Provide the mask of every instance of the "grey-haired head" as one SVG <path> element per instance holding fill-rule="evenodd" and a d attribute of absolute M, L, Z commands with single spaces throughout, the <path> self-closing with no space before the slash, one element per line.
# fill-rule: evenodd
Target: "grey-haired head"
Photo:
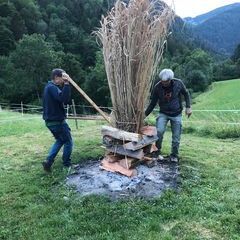
<path fill-rule="evenodd" d="M 164 69 L 160 72 L 159 77 L 161 81 L 165 81 L 172 80 L 174 77 L 174 72 L 170 69 Z"/>
<path fill-rule="evenodd" d="M 65 72 L 63 69 L 57 68 L 55 69 L 53 69 L 51 75 L 51 79 L 54 80 L 56 76 L 57 77 L 62 77 L 62 73 L 66 73 Z"/>

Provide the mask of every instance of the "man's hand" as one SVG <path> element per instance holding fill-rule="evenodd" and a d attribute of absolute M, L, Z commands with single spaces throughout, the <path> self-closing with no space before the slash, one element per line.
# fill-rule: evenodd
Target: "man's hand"
<path fill-rule="evenodd" d="M 185 113 L 189 119 L 190 115 L 191 117 L 192 111 L 191 106 L 190 108 L 186 108 Z"/>
<path fill-rule="evenodd" d="M 62 78 L 64 82 L 64 84 L 69 84 L 69 78 L 70 78 L 68 74 L 66 73 L 62 73 Z"/>

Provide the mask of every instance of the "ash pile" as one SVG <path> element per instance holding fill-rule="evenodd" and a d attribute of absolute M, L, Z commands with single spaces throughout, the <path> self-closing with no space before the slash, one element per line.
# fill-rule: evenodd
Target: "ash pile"
<path fill-rule="evenodd" d="M 74 186 L 77 192 L 82 196 L 97 195 L 109 197 L 112 200 L 135 198 L 151 199 L 155 197 L 159 197 L 166 189 L 171 189 L 178 190 L 179 182 L 179 169 L 177 164 L 166 162 L 157 162 L 156 165 L 151 168 L 147 167 L 145 164 L 136 166 L 137 175 L 132 177 L 128 177 L 119 173 L 102 170 L 99 166 L 101 160 L 91 160 L 86 163 L 78 165 L 76 170 L 76 174 L 70 175 L 67 179 L 66 183 L 70 186 Z"/>
<path fill-rule="evenodd" d="M 164 160 L 159 161 L 158 159 L 152 157 L 153 153 L 157 150 L 155 143 L 157 139 L 156 132 L 156 128 L 148 126 L 141 129 L 141 134 L 132 133 L 110 127 L 103 126 L 102 131 L 104 148 L 106 149 L 106 153 L 103 159 L 89 161 L 84 164 L 79 164 L 76 168 L 76 173 L 68 177 L 67 184 L 71 186 L 75 186 L 77 191 L 81 196 L 92 195 L 102 195 L 110 197 L 112 199 L 118 199 L 132 197 L 151 198 L 160 196 L 163 191 L 167 189 L 178 189 L 179 181 L 179 169 L 178 165 Z"/>

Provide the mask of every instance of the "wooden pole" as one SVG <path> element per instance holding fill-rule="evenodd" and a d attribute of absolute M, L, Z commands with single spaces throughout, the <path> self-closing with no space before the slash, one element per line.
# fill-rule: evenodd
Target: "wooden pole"
<path fill-rule="evenodd" d="M 69 116 L 69 104 L 67 104 L 67 112 L 66 115 L 68 119 Z"/>
<path fill-rule="evenodd" d="M 84 91 L 69 77 L 68 81 L 69 79 L 69 81 L 78 91 L 93 107 L 98 111 L 100 115 L 102 115 L 104 119 L 112 125 L 111 120 L 110 122 L 110 117 L 109 117 L 96 105 Z"/>
<path fill-rule="evenodd" d="M 74 99 L 72 99 L 73 112 L 75 117 L 77 116 L 76 111 Z M 78 129 L 78 122 L 76 118 L 75 119 L 76 129 Z"/>
<path fill-rule="evenodd" d="M 21 111 L 23 117 L 23 102 L 21 100 Z"/>

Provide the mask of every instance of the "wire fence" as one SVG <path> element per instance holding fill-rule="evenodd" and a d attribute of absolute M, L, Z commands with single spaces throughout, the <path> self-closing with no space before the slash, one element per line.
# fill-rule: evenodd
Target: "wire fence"
<path fill-rule="evenodd" d="M 12 104 L 6 103 L 1 103 L 0 101 L 0 111 L 18 112 L 23 114 L 21 115 L 28 114 L 42 114 L 43 112 L 43 107 L 38 105 L 34 105 L 19 103 L 10 103 Z M 79 116 L 97 115 L 97 113 L 93 106 L 85 105 L 80 105 L 70 104 L 65 106 L 65 111 L 66 109 L 67 116 L 75 116 L 76 114 Z M 110 114 L 112 110 L 112 108 L 110 107 L 104 107 L 100 106 L 99 108 L 105 112 Z"/>
<path fill-rule="evenodd" d="M 205 125 L 203 124 L 225 125 L 240 126 L 240 110 L 238 109 L 193 109 L 193 113 L 191 118 L 186 118 L 183 114 L 183 122 L 187 124 L 198 124 Z M 9 115 L 5 118 L 1 118 L 0 114 L 0 122 L 15 121 L 20 121 L 40 118 L 43 112 L 42 106 L 38 105 L 26 104 L 22 103 L 0 103 L 0 113 L 5 111 L 10 112 L 17 112 L 22 114 L 22 118 L 16 117 L 14 114 L 13 116 Z M 91 119 L 100 120 L 102 119 L 96 111 L 93 106 L 85 105 L 79 105 L 71 104 L 66 106 L 66 112 L 68 118 L 80 117 L 77 119 Z M 100 106 L 99 108 L 106 113 L 110 114 L 113 108 L 109 107 L 104 107 Z M 157 115 L 159 110 L 157 108 L 153 110 L 154 115 Z"/>

